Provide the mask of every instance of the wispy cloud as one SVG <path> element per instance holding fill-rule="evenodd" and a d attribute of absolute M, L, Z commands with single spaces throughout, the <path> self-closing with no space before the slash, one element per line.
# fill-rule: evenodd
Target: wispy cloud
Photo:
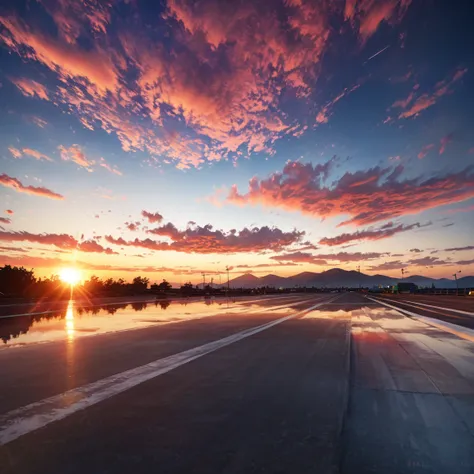
<path fill-rule="evenodd" d="M 26 186 L 20 181 L 17 178 L 11 177 L 6 174 L 2 174 L 0 177 L 0 185 L 11 188 L 19 192 L 54 199 L 60 200 L 64 199 L 64 196 L 49 189 L 44 187 Z"/>
<path fill-rule="evenodd" d="M 18 88 L 23 95 L 33 97 L 37 97 L 44 100 L 49 100 L 48 92 L 47 88 L 43 85 L 31 79 L 25 78 L 10 78 L 11 82 Z"/>
<path fill-rule="evenodd" d="M 89 160 L 84 153 L 79 145 L 73 145 L 68 148 L 61 145 L 57 148 L 59 149 L 62 160 L 67 161 L 71 161 L 84 168 L 88 170 L 86 171 L 92 172 L 92 168 L 95 163 L 93 160 Z"/>

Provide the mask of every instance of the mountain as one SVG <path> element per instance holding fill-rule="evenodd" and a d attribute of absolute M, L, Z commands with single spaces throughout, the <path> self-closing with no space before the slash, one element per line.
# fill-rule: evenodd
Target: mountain
<path fill-rule="evenodd" d="M 304 272 L 288 277 L 283 277 L 271 274 L 259 278 L 249 273 L 245 274 L 230 281 L 230 285 L 235 288 L 255 288 L 264 286 L 290 288 L 301 286 L 312 287 L 312 286 L 333 288 L 338 287 L 371 287 L 380 285 L 389 286 L 396 284 L 401 279 L 382 275 L 369 275 L 355 271 L 348 271 L 338 268 L 334 268 L 320 273 L 308 272 Z M 414 283 L 421 287 L 430 287 L 434 284 L 436 288 L 455 288 L 456 284 L 454 280 L 444 278 L 440 279 L 431 278 L 418 275 L 413 275 L 404 279 L 403 281 Z M 459 288 L 470 288 L 474 287 L 474 276 L 467 276 L 458 279 Z"/>

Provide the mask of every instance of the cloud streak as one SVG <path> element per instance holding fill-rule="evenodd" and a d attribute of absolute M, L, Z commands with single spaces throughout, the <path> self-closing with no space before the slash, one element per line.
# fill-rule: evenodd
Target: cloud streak
<path fill-rule="evenodd" d="M 49 189 L 44 187 L 26 186 L 20 181 L 16 178 L 10 176 L 6 174 L 2 174 L 0 177 L 0 185 L 11 188 L 18 192 L 58 200 L 63 200 L 64 196 Z"/>

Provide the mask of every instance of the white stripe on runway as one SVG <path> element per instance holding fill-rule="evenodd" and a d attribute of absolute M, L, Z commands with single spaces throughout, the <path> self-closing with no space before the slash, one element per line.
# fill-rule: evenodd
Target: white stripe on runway
<path fill-rule="evenodd" d="M 424 316 L 413 312 L 406 309 L 395 306 L 387 303 L 381 300 L 376 300 L 366 296 L 366 298 L 376 301 L 380 304 L 393 309 L 403 314 L 414 318 L 427 324 L 455 335 L 461 338 L 469 341 L 474 343 L 474 330 L 469 328 L 468 328 L 444 321 L 437 319 Z M 421 308 L 415 308 L 416 309 L 423 309 Z"/>
<path fill-rule="evenodd" d="M 424 303 L 412 301 L 401 300 L 400 303 L 418 305 L 437 309 L 446 311 L 453 312 L 469 316 L 474 317 L 474 313 L 466 311 L 450 308 L 441 307 Z"/>
<path fill-rule="evenodd" d="M 11 411 L 0 417 L 0 446 L 18 438 L 23 435 L 43 427 L 53 422 L 63 419 L 72 414 L 109 398 L 212 352 L 263 331 L 290 319 L 294 318 L 313 310 L 325 304 L 325 302 L 319 302 L 309 308 L 259 326 L 245 330 L 219 340 L 161 359 L 152 362 L 68 391 Z"/>

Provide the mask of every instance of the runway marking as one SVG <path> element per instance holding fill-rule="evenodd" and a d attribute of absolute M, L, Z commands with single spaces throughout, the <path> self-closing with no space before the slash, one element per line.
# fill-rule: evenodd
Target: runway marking
<path fill-rule="evenodd" d="M 466 311 L 450 308 L 441 307 L 424 303 L 419 302 L 415 302 L 410 300 L 408 304 L 420 305 L 422 306 L 429 307 L 441 310 L 453 312 L 469 316 L 474 317 L 474 313 Z M 405 301 L 401 301 L 405 303 L 407 302 Z"/>
<path fill-rule="evenodd" d="M 366 298 L 376 301 L 380 304 L 390 308 L 394 309 L 402 314 L 408 315 L 427 324 L 435 327 L 444 331 L 455 335 L 461 338 L 469 341 L 474 343 L 474 330 L 467 328 L 451 323 L 437 319 L 428 317 L 415 313 L 404 308 L 400 308 L 380 300 L 375 300 L 370 297 L 366 296 Z"/>
<path fill-rule="evenodd" d="M 70 415 L 125 391 L 219 349 L 266 330 L 272 327 L 311 311 L 325 304 L 324 300 L 319 302 L 311 307 L 290 315 L 277 319 L 256 327 L 244 330 L 227 337 L 152 362 L 102 379 L 11 411 L 0 416 L 0 445 L 10 442 L 28 433 L 41 428 L 51 423 L 65 418 Z"/>

